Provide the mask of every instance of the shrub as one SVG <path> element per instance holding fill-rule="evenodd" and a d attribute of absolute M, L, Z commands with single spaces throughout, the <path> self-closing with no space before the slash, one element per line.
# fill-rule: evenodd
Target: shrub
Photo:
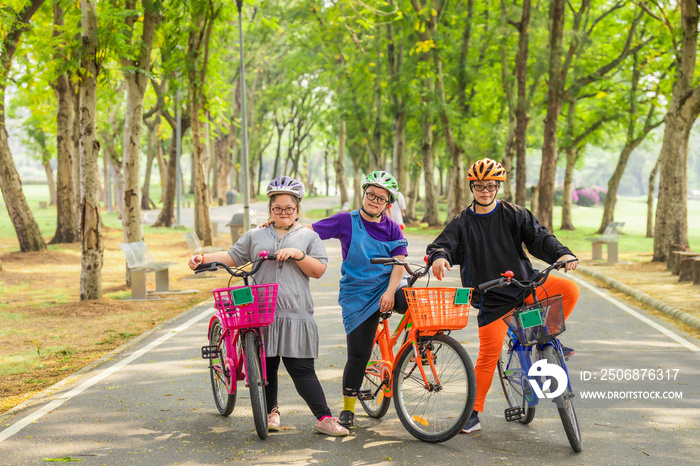
<path fill-rule="evenodd" d="M 590 188 L 580 188 L 574 191 L 579 200 L 574 201 L 577 205 L 581 206 L 590 207 L 598 205 L 600 202 L 600 198 L 598 192 Z M 573 200 L 573 194 L 572 197 Z"/>
<path fill-rule="evenodd" d="M 598 194 L 600 203 L 605 203 L 605 202 L 607 195 L 607 189 L 600 186 L 596 186 L 594 185 L 589 188 L 593 190 Z"/>

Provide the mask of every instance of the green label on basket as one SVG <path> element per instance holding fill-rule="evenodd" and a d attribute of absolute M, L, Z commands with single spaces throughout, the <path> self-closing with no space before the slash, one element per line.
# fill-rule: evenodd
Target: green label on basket
<path fill-rule="evenodd" d="M 541 326 L 543 323 L 541 314 L 541 310 L 539 307 L 520 313 L 519 316 L 522 328 L 526 329 L 531 328 L 537 326 Z"/>
<path fill-rule="evenodd" d="M 454 305 L 465 305 L 469 304 L 471 289 L 469 288 L 457 288 L 456 291 L 454 301 Z"/>
<path fill-rule="evenodd" d="M 252 291 L 250 287 L 244 287 L 231 290 L 232 303 L 236 306 L 241 306 L 255 302 L 254 301 Z"/>

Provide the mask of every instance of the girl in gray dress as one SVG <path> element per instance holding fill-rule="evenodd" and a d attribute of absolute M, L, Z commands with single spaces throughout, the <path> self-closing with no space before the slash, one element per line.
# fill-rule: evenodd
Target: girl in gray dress
<path fill-rule="evenodd" d="M 268 411 L 268 431 L 280 431 L 280 413 L 277 400 L 278 390 L 278 380 L 277 371 L 282 360 L 295 385 L 297 391 L 317 418 L 313 431 L 333 436 L 345 436 L 349 433 L 331 414 L 322 388 L 315 372 L 314 361 L 318 356 L 319 339 L 317 326 L 313 316 L 313 305 L 308 278 L 319 278 L 325 273 L 328 256 L 318 234 L 297 222 L 304 189 L 302 183 L 292 178 L 284 176 L 271 181 L 267 189 L 269 215 L 271 221 L 268 226 L 248 231 L 227 251 L 195 255 L 190 258 L 189 265 L 193 270 L 199 263 L 217 261 L 233 266 L 246 263 L 257 258 L 260 251 L 265 250 L 276 255 L 276 261 L 264 262 L 255 277 L 257 283 L 279 283 L 274 323 L 263 329 L 265 343 L 268 384 L 265 388 Z"/>

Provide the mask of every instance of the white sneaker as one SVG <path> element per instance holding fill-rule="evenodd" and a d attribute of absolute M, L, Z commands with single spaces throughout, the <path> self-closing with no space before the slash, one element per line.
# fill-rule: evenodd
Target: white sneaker
<path fill-rule="evenodd" d="M 280 413 L 277 407 L 273 408 L 271 413 L 267 415 L 268 427 L 268 431 L 273 432 L 280 431 Z"/>
<path fill-rule="evenodd" d="M 334 417 L 326 417 L 322 419 L 317 421 L 312 429 L 316 432 L 335 437 L 346 436 L 349 434 L 349 431 L 338 423 L 338 419 Z"/>

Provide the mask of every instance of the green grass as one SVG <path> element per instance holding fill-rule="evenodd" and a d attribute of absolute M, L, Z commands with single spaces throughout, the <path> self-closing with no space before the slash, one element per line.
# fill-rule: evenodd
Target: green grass
<path fill-rule="evenodd" d="M 4 320 L 15 321 L 24 320 L 26 317 L 26 315 L 22 313 L 8 312 L 0 312 L 0 320 Z"/>

